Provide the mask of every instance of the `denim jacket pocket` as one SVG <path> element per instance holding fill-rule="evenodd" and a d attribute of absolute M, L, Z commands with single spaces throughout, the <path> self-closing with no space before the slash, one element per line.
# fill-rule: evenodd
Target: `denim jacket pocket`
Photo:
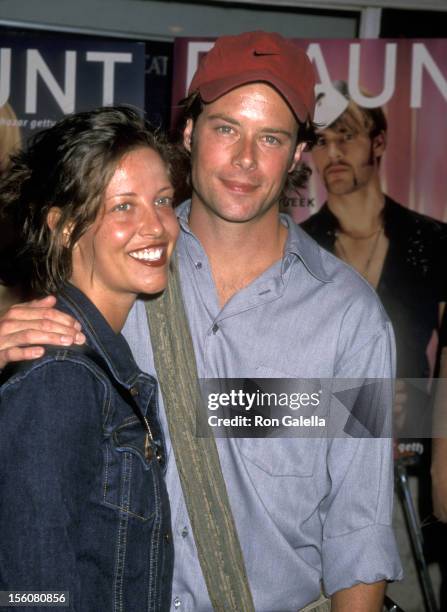
<path fill-rule="evenodd" d="M 131 417 L 113 431 L 112 435 L 106 440 L 103 451 L 104 461 L 102 480 L 102 502 L 109 506 L 143 520 L 151 519 L 156 511 L 158 488 L 154 481 L 155 476 L 154 471 L 156 461 L 155 457 L 148 460 L 145 453 L 146 433 L 138 417 Z"/>

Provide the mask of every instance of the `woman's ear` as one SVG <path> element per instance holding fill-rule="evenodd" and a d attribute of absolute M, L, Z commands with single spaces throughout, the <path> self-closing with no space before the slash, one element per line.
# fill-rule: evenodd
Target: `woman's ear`
<path fill-rule="evenodd" d="M 58 207 L 51 207 L 48 212 L 47 217 L 47 224 L 50 230 L 54 231 L 60 219 L 61 215 L 61 209 Z"/>
<path fill-rule="evenodd" d="M 49 209 L 47 216 L 47 224 L 51 231 L 55 231 L 56 228 L 60 220 L 62 213 L 59 207 L 54 206 Z M 72 229 L 72 225 L 68 222 L 62 230 L 63 244 L 64 246 L 68 246 L 69 240 L 71 233 Z"/>

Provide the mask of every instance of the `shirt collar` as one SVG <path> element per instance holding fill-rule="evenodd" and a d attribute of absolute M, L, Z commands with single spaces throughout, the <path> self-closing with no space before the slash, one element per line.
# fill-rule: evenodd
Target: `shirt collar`
<path fill-rule="evenodd" d="M 180 224 L 181 228 L 188 233 L 192 233 L 189 227 L 189 217 L 191 205 L 191 200 L 189 199 L 179 205 L 176 209 L 176 214 Z"/>
<path fill-rule="evenodd" d="M 290 254 L 299 258 L 304 264 L 310 274 L 322 282 L 331 282 L 332 279 L 326 271 L 323 264 L 322 257 L 322 248 L 298 226 L 288 214 L 281 213 L 280 217 L 282 221 L 288 228 L 288 236 L 285 249 L 285 257 Z"/>
<path fill-rule="evenodd" d="M 280 215 L 281 220 L 288 229 L 288 235 L 284 255 L 284 261 L 288 260 L 289 256 L 294 256 L 299 258 L 303 263 L 310 274 L 322 282 L 330 282 L 331 278 L 324 268 L 321 255 L 321 249 L 316 242 L 305 233 L 293 220 L 289 215 L 282 213 Z M 187 200 L 177 207 L 176 212 L 182 230 L 192 235 L 188 222 L 191 204 L 191 200 Z"/>
<path fill-rule="evenodd" d="M 318 240 L 325 236 L 329 236 L 335 240 L 335 235 L 340 226 L 337 218 L 330 209 L 326 201 L 316 214 L 309 217 L 308 222 L 314 218 L 318 220 L 318 224 L 313 229 L 312 235 L 318 235 Z M 399 223 L 401 220 L 401 211 L 404 207 L 398 204 L 385 194 L 384 196 L 383 219 L 385 233 L 387 237 L 395 233 L 401 234 Z"/>

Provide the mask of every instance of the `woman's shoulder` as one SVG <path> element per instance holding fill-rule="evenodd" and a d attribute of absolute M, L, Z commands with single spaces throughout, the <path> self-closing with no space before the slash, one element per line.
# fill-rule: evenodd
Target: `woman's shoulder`
<path fill-rule="evenodd" d="M 94 352 L 87 346 L 58 347 L 46 346 L 44 355 L 37 359 L 7 364 L 0 375 L 0 389 L 2 393 L 10 387 L 25 383 L 30 384 L 46 384 L 51 380 L 58 380 L 62 390 L 75 383 L 80 385 L 85 384 L 96 384 L 102 387 L 110 386 L 109 379 L 106 373 L 94 356 Z M 36 393 L 41 393 L 44 389 L 36 387 Z"/>
<path fill-rule="evenodd" d="M 44 448 L 43 453 L 47 456 L 54 452 L 56 457 L 61 458 L 74 440 L 82 444 L 88 435 L 101 436 L 106 423 L 114 413 L 113 393 L 108 379 L 87 356 L 76 350 L 50 348 L 43 357 L 29 362 L 20 362 L 5 368 L 0 378 L 0 446 L 8 446 L 10 440 L 19 440 L 26 445 L 35 445 L 34 438 L 41 440 Z M 60 443 L 65 439 L 66 445 Z"/>

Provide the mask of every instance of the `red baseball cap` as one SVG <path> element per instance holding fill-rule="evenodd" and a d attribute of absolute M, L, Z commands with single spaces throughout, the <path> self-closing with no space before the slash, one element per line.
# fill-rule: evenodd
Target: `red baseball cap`
<path fill-rule="evenodd" d="M 298 119 L 302 122 L 313 118 L 315 102 L 314 88 L 315 84 L 315 74 L 311 63 L 305 52 L 294 43 L 275 33 L 258 31 L 244 33 L 233 36 L 223 36 L 217 39 L 215 45 L 202 59 L 189 87 L 188 95 L 198 90 L 204 103 L 211 102 L 235 88 L 249 83 L 261 81 L 272 85 L 285 99 Z"/>

